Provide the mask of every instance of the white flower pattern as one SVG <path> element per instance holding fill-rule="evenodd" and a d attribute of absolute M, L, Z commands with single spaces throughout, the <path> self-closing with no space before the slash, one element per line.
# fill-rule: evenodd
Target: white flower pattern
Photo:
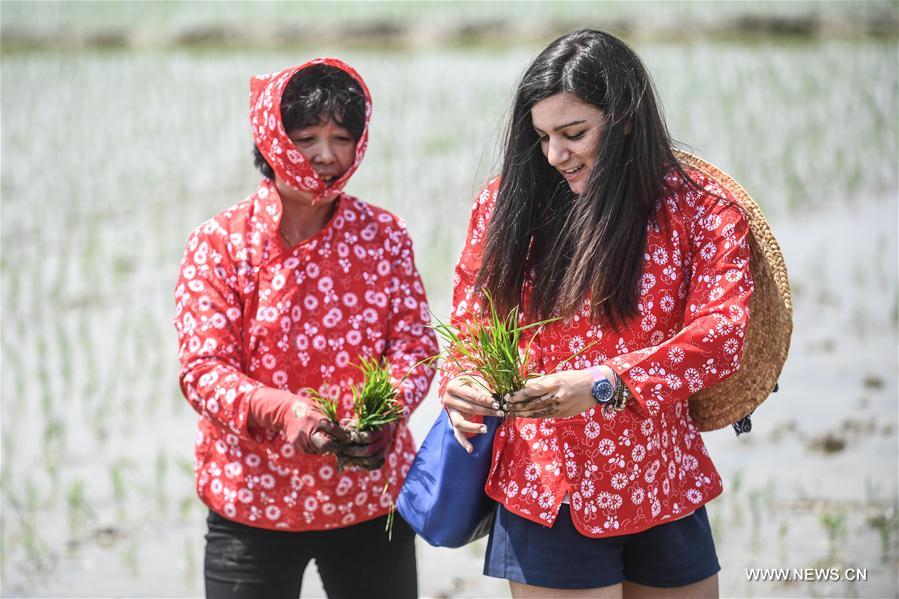
<path fill-rule="evenodd" d="M 689 172 L 702 190 L 684 190 L 675 174 L 668 175 L 669 193 L 657 206 L 657 213 L 647 230 L 646 251 L 640 284 L 639 313 L 620 333 L 591 320 L 587 302 L 574 317 L 546 325 L 532 345 L 538 372 L 550 372 L 586 341 L 596 342 L 568 366 L 578 368 L 605 363 L 619 374 L 634 396 L 630 408 L 610 415 L 598 409 L 560 420 L 506 419 L 494 439 L 493 467 L 485 491 L 510 511 L 535 522 L 551 526 L 565 490 L 569 491 L 575 527 L 585 536 L 600 537 L 641 531 L 703 504 L 721 493 L 721 481 L 685 405 L 690 395 L 731 375 L 739 365 L 753 285 L 749 268 L 748 224 L 740 208 L 721 188 L 698 172 Z M 467 240 L 455 269 L 452 323 L 459 326 L 482 309 L 475 285 L 486 232 L 493 210 L 499 182 L 496 178 L 477 196 L 471 215 Z M 522 301 L 527 304 L 531 288 L 526 278 Z M 441 383 L 443 389 L 454 373 L 448 368 Z M 551 506 L 545 505 L 548 497 L 556 498 Z"/>
<path fill-rule="evenodd" d="M 188 241 L 177 288 L 175 324 L 180 343 L 181 385 L 187 399 L 202 417 L 195 446 L 198 496 L 211 508 L 238 522 L 266 528 L 312 530 L 333 528 L 382 515 L 397 496 L 415 451 L 409 431 L 401 426 L 393 452 L 382 471 L 349 470 L 336 480 L 334 456 L 300 454 L 274 433 L 247 428 L 247 406 L 252 392 L 264 385 L 300 393 L 307 387 L 341 395 L 341 415 L 349 415 L 349 387 L 359 382 L 358 355 L 381 355 L 389 359 L 394 378 L 399 381 L 411 365 L 437 352 L 436 340 L 429 328 L 429 312 L 407 233 L 400 220 L 385 211 L 343 194 L 338 200 L 337 215 L 318 237 L 286 251 L 276 243 L 280 201 L 273 183 L 264 181 L 257 193 L 197 228 Z M 373 234 L 348 275 L 337 276 L 336 254 L 328 250 L 339 240 L 356 236 L 362 227 L 373 227 Z M 427 392 L 433 371 L 419 365 L 402 385 L 400 396 L 409 414 Z M 356 499 L 340 511 L 326 499 L 350 494 Z M 247 252 L 241 259 L 233 253 L 235 237 L 246 240 Z M 375 275 L 379 261 L 388 264 L 387 275 Z M 375 292 L 371 302 L 358 299 L 371 290 Z M 388 480 L 387 503 L 379 495 L 385 484 Z M 329 294 L 344 298 L 339 309 Z M 359 319 L 363 311 L 372 311 L 369 318 Z"/>

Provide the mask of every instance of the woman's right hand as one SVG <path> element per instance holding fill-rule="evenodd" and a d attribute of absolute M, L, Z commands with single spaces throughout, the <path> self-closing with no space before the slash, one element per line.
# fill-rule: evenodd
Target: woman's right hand
<path fill-rule="evenodd" d="M 474 448 L 465 435 L 486 433 L 487 429 L 486 425 L 468 420 L 465 416 L 503 416 L 500 406 L 487 389 L 483 379 L 466 375 L 453 378 L 447 385 L 445 393 L 440 399 L 447 411 L 457 442 L 470 453 Z"/>

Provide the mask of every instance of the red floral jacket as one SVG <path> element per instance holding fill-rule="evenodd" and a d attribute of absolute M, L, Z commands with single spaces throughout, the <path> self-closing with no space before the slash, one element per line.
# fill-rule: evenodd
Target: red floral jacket
<path fill-rule="evenodd" d="M 399 382 L 414 364 L 438 352 L 424 289 L 414 263 L 412 244 L 403 223 L 394 215 L 339 191 L 364 154 L 366 135 L 358 142 L 355 165 L 335 184 L 326 187 L 299 153 L 282 150 L 290 144 L 276 110 L 288 79 L 303 66 L 252 81 L 251 120 L 257 145 L 280 177 L 319 197 L 337 195 L 335 211 L 326 226 L 313 238 L 287 248 L 278 232 L 283 207 L 273 181 L 263 180 L 256 193 L 199 226 L 189 238 L 175 291 L 181 391 L 201 417 L 196 438 L 196 489 L 207 507 L 231 520 L 254 526 L 298 531 L 338 528 L 384 515 L 397 496 L 416 452 L 406 425 L 399 426 L 395 445 L 382 468 L 371 472 L 356 467 L 337 472 L 335 456 L 300 453 L 277 432 L 247 427 L 249 397 L 263 385 L 301 394 L 308 386 L 339 400 L 340 417 L 352 415 L 351 387 L 362 381 L 357 365 L 361 356 L 381 356 L 389 362 L 393 378 Z M 400 387 L 399 398 L 410 413 L 426 395 L 434 373 L 426 365 L 418 365 Z M 358 79 L 356 72 L 335 59 L 315 60 L 343 68 Z"/>
<path fill-rule="evenodd" d="M 539 332 L 532 346 L 538 371 L 552 373 L 563 360 L 593 344 L 559 370 L 606 364 L 620 375 L 634 397 L 628 409 L 608 414 L 595 407 L 577 416 L 555 419 L 506 418 L 495 434 L 492 465 L 484 491 L 515 514 L 550 527 L 567 492 L 570 496 L 572 518 L 578 531 L 591 538 L 634 533 L 690 513 L 721 493 L 722 482 L 690 417 L 687 400 L 692 394 L 733 374 L 739 366 L 753 285 L 749 265 L 748 224 L 740 208 L 717 183 L 697 172 L 688 171 L 703 191 L 688 189 L 674 173 L 666 179 L 666 194 L 658 200 L 648 227 L 637 315 L 618 333 L 603 323 L 591 320 L 588 300 L 573 317 L 551 323 Z M 461 326 L 483 310 L 475 285 L 486 233 L 500 184 L 496 178 L 478 195 L 472 211 L 466 244 L 455 270 L 453 324 Z M 451 367 L 445 371 L 441 393 L 455 372 Z M 527 305 L 529 293 L 526 284 L 521 304 Z"/>

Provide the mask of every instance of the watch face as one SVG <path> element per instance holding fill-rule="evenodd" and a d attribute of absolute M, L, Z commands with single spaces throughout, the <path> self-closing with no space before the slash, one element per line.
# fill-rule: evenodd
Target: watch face
<path fill-rule="evenodd" d="M 606 379 L 602 379 L 602 380 L 595 382 L 593 386 L 593 396 L 596 401 L 602 404 L 606 404 L 612 399 L 614 392 L 611 382 Z"/>

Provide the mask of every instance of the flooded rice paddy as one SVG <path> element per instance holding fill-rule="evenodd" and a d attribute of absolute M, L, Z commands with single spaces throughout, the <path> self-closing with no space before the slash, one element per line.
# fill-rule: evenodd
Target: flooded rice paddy
<path fill-rule="evenodd" d="M 306 60 L 308 52 L 170 51 L 5 52 L 2 61 L 2 595 L 7 596 L 202 595 L 204 509 L 193 493 L 192 448 L 196 416 L 178 391 L 172 291 L 184 243 L 193 226 L 252 192 L 259 177 L 252 166 L 246 109 L 248 77 Z M 706 434 L 707 445 L 725 480 L 725 494 L 708 506 L 720 555 L 722 596 L 894 596 L 897 591 L 896 269 L 897 261 L 897 56 L 893 42 L 856 40 L 767 43 L 692 42 L 640 43 L 637 47 L 655 78 L 672 133 L 690 148 L 733 174 L 762 206 L 783 246 L 795 297 L 795 334 L 779 392 L 756 412 L 753 433 L 736 439 L 730 430 Z M 540 47 L 388 51 L 319 49 L 350 61 L 366 78 L 375 97 L 370 150 L 348 191 L 400 214 L 409 226 L 434 312 L 443 319 L 449 311 L 451 268 L 464 237 L 470 198 L 496 168 L 496 149 L 516 80 Z M 481 576 L 483 543 L 453 551 L 419 544 L 420 590 L 425 597 L 508 596 L 506 583 Z M 747 580 L 746 568 L 831 568 L 866 568 L 867 581 L 765 583 Z M 439 409 L 433 392 L 411 420 L 420 441 Z M 303 596 L 321 596 L 320 583 L 310 567 Z"/>

